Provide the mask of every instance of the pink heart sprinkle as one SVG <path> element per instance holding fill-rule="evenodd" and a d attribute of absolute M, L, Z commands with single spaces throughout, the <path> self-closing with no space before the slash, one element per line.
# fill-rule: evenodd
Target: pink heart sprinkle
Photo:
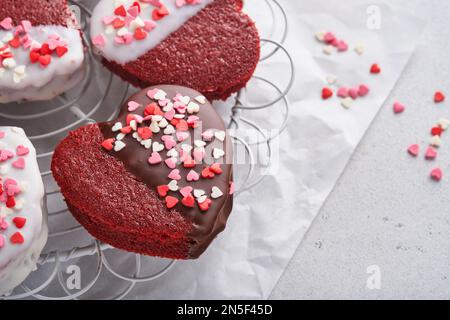
<path fill-rule="evenodd" d="M 203 159 L 205 155 L 205 151 L 202 149 L 194 149 L 193 154 L 194 160 L 198 162 L 202 162 Z"/>
<path fill-rule="evenodd" d="M 398 102 L 395 102 L 393 106 L 394 113 L 396 114 L 404 112 L 405 108 L 406 107 L 402 104 Z"/>
<path fill-rule="evenodd" d="M 155 99 L 155 96 L 158 94 L 159 90 L 160 89 L 152 89 L 148 91 L 147 92 L 147 96 L 151 99 Z"/>
<path fill-rule="evenodd" d="M 338 97 L 345 98 L 349 97 L 348 96 L 348 88 L 342 87 L 338 89 L 337 93 Z"/>
<path fill-rule="evenodd" d="M 419 153 L 420 148 L 418 144 L 415 144 L 411 145 L 408 149 L 408 153 L 412 156 L 417 157 Z"/>
<path fill-rule="evenodd" d="M 189 181 L 198 181 L 199 179 L 199 174 L 193 170 L 191 170 L 188 174 L 186 178 L 188 182 Z"/>
<path fill-rule="evenodd" d="M 180 171 L 177 169 L 172 170 L 169 174 L 168 177 L 169 178 L 172 180 L 181 180 Z"/>
<path fill-rule="evenodd" d="M 18 169 L 24 169 L 26 164 L 25 163 L 25 159 L 23 158 L 19 158 L 13 162 L 12 165 L 14 167 Z"/>
<path fill-rule="evenodd" d="M 164 116 L 167 120 L 171 121 L 174 117 L 176 113 L 175 109 L 170 109 L 172 110 L 167 111 Z"/>
<path fill-rule="evenodd" d="M 359 88 L 351 88 L 348 92 L 349 96 L 353 99 L 356 99 L 359 95 Z"/>
<path fill-rule="evenodd" d="M 8 196 L 14 196 L 20 193 L 21 191 L 20 187 L 16 185 L 12 184 L 11 184 L 6 187 L 6 191 Z"/>
<path fill-rule="evenodd" d="M 129 112 L 133 112 L 137 110 L 141 105 L 138 103 L 134 101 L 129 101 L 128 104 L 128 110 Z"/>
<path fill-rule="evenodd" d="M 96 36 L 92 39 L 92 43 L 96 46 L 99 47 L 103 47 L 105 44 L 105 36 L 104 38 L 103 34 L 100 34 Z M 120 38 L 120 40 L 123 44 L 123 40 L 120 37 L 116 37 L 116 38 Z M 117 43 L 117 40 L 116 41 Z"/>
<path fill-rule="evenodd" d="M 131 7 L 126 11 L 133 17 L 137 17 L 139 14 L 139 10 L 137 6 L 133 6 Z"/>
<path fill-rule="evenodd" d="M 176 5 L 178 8 L 183 7 L 186 3 L 186 1 L 184 0 L 176 0 Z"/>
<path fill-rule="evenodd" d="M 437 156 L 437 151 L 431 147 L 428 147 L 425 154 L 425 158 L 428 160 L 434 160 Z"/>
<path fill-rule="evenodd" d="M 24 21 L 21 21 L 21 24 L 25 33 L 28 33 L 31 29 L 32 25 L 30 21 L 26 20 L 22 20 Z"/>
<path fill-rule="evenodd" d="M 169 99 L 162 99 L 158 101 L 158 103 L 161 107 L 165 107 L 170 101 Z"/>
<path fill-rule="evenodd" d="M 103 22 L 105 25 L 109 25 L 110 24 L 114 21 L 116 17 L 114 16 L 107 16 L 103 18 Z"/>
<path fill-rule="evenodd" d="M 123 36 L 125 44 L 131 44 L 129 43 L 133 42 L 134 38 L 133 39 L 133 34 L 129 33 L 128 33 Z"/>
<path fill-rule="evenodd" d="M 161 163 L 162 161 L 160 154 L 156 152 L 153 152 L 149 158 L 148 161 L 151 165 L 153 165 Z"/>
<path fill-rule="evenodd" d="M 436 168 L 432 170 L 430 175 L 432 179 L 436 181 L 440 181 L 442 179 L 443 175 L 443 173 L 441 169 L 440 168 Z"/>
<path fill-rule="evenodd" d="M 4 219 L 5 218 L 0 217 L 0 230 L 6 230 L 9 226 L 8 222 Z"/>
<path fill-rule="evenodd" d="M 5 136 L 5 132 L 4 131 L 0 131 L 0 139 L 4 138 Z"/>
<path fill-rule="evenodd" d="M 343 52 L 348 50 L 348 46 L 346 42 L 342 40 L 338 42 L 337 47 L 338 51 Z"/>
<path fill-rule="evenodd" d="M 165 135 L 161 137 L 161 140 L 164 142 L 165 146 L 166 149 L 169 150 L 175 147 L 176 146 L 176 142 L 174 138 L 173 137 L 168 135 Z"/>
<path fill-rule="evenodd" d="M 17 146 L 16 151 L 16 155 L 19 156 L 24 156 L 29 154 L 30 150 L 26 147 L 22 145 L 18 145 L 20 146 Z"/>
<path fill-rule="evenodd" d="M 364 97 L 365 96 L 369 93 L 370 89 L 367 85 L 362 84 L 362 85 L 359 86 L 358 94 L 360 97 Z"/>
<path fill-rule="evenodd" d="M 181 142 L 182 142 L 189 138 L 189 133 L 185 132 L 176 132 L 176 136 L 178 141 Z"/>
<path fill-rule="evenodd" d="M 202 133 L 202 138 L 206 141 L 211 141 L 213 139 L 214 135 L 213 131 L 209 130 L 206 131 Z"/>
<path fill-rule="evenodd" d="M 188 196 L 192 193 L 193 189 L 191 186 L 187 186 L 185 187 L 181 189 L 180 188 L 180 193 L 184 196 L 182 197 L 186 197 Z"/>
<path fill-rule="evenodd" d="M 177 159 L 175 158 L 168 158 L 165 160 L 165 164 L 171 169 L 174 169 L 176 167 Z"/>
<path fill-rule="evenodd" d="M 1 27 L 6 30 L 11 30 L 13 27 L 12 22 L 12 18 L 8 17 L 6 18 L 0 22 L 0 27 Z"/>
<path fill-rule="evenodd" d="M 328 43 L 331 43 L 336 40 L 336 38 L 334 34 L 330 32 L 327 32 L 324 36 L 324 41 Z"/>
<path fill-rule="evenodd" d="M 153 20 L 148 20 L 144 21 L 144 27 L 145 31 L 149 32 L 153 30 L 157 25 Z"/>

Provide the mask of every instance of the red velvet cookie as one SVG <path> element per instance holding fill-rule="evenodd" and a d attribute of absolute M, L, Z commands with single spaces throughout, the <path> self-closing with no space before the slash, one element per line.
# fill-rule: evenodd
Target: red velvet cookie
<path fill-rule="evenodd" d="M 148 255 L 179 259 L 197 258 L 224 228 L 232 207 L 232 146 L 222 120 L 207 100 L 198 92 L 184 87 L 164 85 L 144 90 L 131 97 L 124 106 L 117 120 L 83 127 L 73 132 L 58 145 L 53 156 L 52 169 L 55 178 L 74 217 L 95 237 L 120 249 Z"/>
<path fill-rule="evenodd" d="M 91 36 L 102 57 L 105 66 L 131 84 L 142 88 L 163 83 L 187 86 L 201 92 L 209 99 L 225 99 L 245 86 L 250 79 L 258 63 L 260 52 L 260 39 L 254 23 L 242 10 L 243 0 L 160 0 L 122 1 L 123 5 L 116 6 L 114 1 L 101 0 L 94 10 L 91 22 Z"/>

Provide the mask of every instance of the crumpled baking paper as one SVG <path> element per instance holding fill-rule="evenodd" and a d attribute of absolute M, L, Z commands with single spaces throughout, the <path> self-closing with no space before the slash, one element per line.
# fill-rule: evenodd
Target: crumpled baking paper
<path fill-rule="evenodd" d="M 394 4 L 378 0 L 362 1 L 303 0 L 299 1 L 279 0 L 288 16 L 289 28 L 285 46 L 295 63 L 295 82 L 288 96 L 291 106 L 287 128 L 273 143 L 273 166 L 261 183 L 238 196 L 226 230 L 216 239 L 204 255 L 195 261 L 179 261 L 167 274 L 152 282 L 137 284 L 126 298 L 133 299 L 267 299 L 315 217 L 343 171 L 357 145 L 396 83 L 413 52 L 424 25 L 420 20 L 402 10 L 401 0 Z M 364 83 L 370 87 L 370 95 L 357 100 L 349 110 L 344 109 L 336 97 L 325 101 L 321 100 L 321 89 L 327 85 L 325 79 L 328 74 L 336 75 L 338 84 L 351 87 Z M 284 53 L 280 51 L 258 67 L 257 73 L 283 88 L 288 84 L 289 62 Z M 278 128 L 282 120 L 283 107 L 281 102 L 273 107 L 258 111 L 244 111 L 239 114 L 266 129 Z M 272 31 L 272 23 L 267 6 L 263 0 L 248 0 L 245 8 L 255 19 L 263 37 L 282 37 Z M 331 31 L 349 44 L 349 52 L 324 55 L 321 44 L 313 37 L 317 31 Z M 243 98 L 249 105 L 262 103 L 274 95 L 265 82 L 253 80 Z M 114 254 L 117 266 L 127 266 L 130 257 L 120 252 Z M 112 296 L 121 290 L 103 279 L 98 282 Z M 229 118 L 229 102 L 215 104 L 225 119 Z M 378 75 L 370 75 L 369 70 L 372 63 L 378 63 L 383 71 Z M 366 51 L 360 56 L 352 49 L 358 44 L 364 45 Z M 276 31 L 283 27 L 279 11 L 276 15 Z M 245 177 L 246 166 L 237 166 L 238 177 Z M 151 274 L 151 269 L 144 264 L 140 275 Z M 91 297 L 106 297 L 94 289 Z M 270 51 L 270 44 L 263 44 L 263 52 Z M 131 271 L 134 265 L 129 263 Z"/>

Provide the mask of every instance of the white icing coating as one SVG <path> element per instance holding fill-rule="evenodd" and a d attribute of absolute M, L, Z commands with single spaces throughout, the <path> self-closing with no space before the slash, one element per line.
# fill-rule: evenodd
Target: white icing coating
<path fill-rule="evenodd" d="M 0 150 L 8 150 L 14 153 L 14 157 L 0 163 L 0 176 L 4 184 L 5 179 L 11 178 L 18 182 L 21 192 L 15 196 L 16 208 L 7 208 L 4 202 L 0 202 L 0 215 L 8 225 L 6 230 L 0 229 L 0 234 L 4 239 L 4 245 L 0 250 L 0 295 L 6 294 L 20 284 L 35 268 L 37 260 L 47 240 L 47 215 L 45 203 L 45 195 L 43 182 L 40 173 L 36 158 L 36 151 L 22 129 L 14 127 L 0 127 L 0 137 L 4 132 L 4 137 L 0 139 Z M 16 153 L 16 147 L 22 145 L 29 149 L 29 153 L 23 156 L 26 164 L 24 169 L 15 168 L 12 163 L 20 157 Z M 10 238 L 15 232 L 20 232 L 25 239 L 23 244 L 12 244 Z M 13 221 L 14 217 L 26 217 L 26 222 L 22 229 L 17 228 Z"/>
<path fill-rule="evenodd" d="M 48 66 L 44 68 L 38 63 L 31 63 L 30 58 L 30 51 L 21 47 L 11 49 L 16 67 L 25 66 L 25 72 L 23 77 L 18 81 L 15 68 L 9 68 L 0 66 L 0 103 L 6 103 L 14 101 L 27 100 L 48 100 L 72 88 L 81 80 L 84 73 L 84 49 L 80 33 L 78 30 L 61 26 L 52 25 L 50 26 L 33 26 L 28 33 L 31 39 L 40 44 L 47 42 L 49 35 L 57 35 L 67 43 L 68 47 L 68 51 L 64 56 L 60 57 L 54 54 L 52 56 L 52 61 Z M 0 41 L 8 39 L 11 35 L 11 31 L 5 30 L 0 30 Z M 0 43 L 0 48 L 3 44 L 4 43 Z"/>
<path fill-rule="evenodd" d="M 188 20 L 209 4 L 215 0 L 203 0 L 199 3 L 194 5 L 188 5 L 178 8 L 176 5 L 176 0 L 164 0 L 160 1 L 166 6 L 170 14 L 162 19 L 157 21 L 156 26 L 148 35 L 146 39 L 139 41 L 134 41 L 129 44 L 117 44 L 114 39 L 116 35 L 115 31 L 111 33 L 106 32 L 106 26 L 103 21 L 104 18 L 113 16 L 117 3 L 123 3 L 128 8 L 136 0 L 125 0 L 119 1 L 101 0 L 94 9 L 91 21 L 91 35 L 92 39 L 102 34 L 105 39 L 105 44 L 97 47 L 103 57 L 110 61 L 114 61 L 120 64 L 125 64 L 135 60 L 157 46 L 157 45 L 163 41 L 172 33 L 178 29 Z M 151 19 L 154 7 L 139 0 L 142 10 L 139 16 L 143 21 Z"/>

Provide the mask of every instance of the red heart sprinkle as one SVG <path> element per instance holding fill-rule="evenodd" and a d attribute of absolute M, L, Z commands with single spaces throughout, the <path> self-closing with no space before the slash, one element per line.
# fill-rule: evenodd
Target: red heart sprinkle
<path fill-rule="evenodd" d="M 166 185 L 159 185 L 161 186 L 157 186 L 157 190 L 158 194 L 162 197 L 165 197 L 167 194 L 169 190 L 169 187 Z"/>
<path fill-rule="evenodd" d="M 15 207 L 16 204 L 15 199 L 13 196 L 9 196 L 7 197 L 6 206 L 7 208 L 11 208 Z"/>
<path fill-rule="evenodd" d="M 211 171 L 209 167 L 207 167 L 203 169 L 201 174 L 203 178 L 207 178 L 211 179 L 215 176 L 214 172 Z"/>
<path fill-rule="evenodd" d="M 12 221 L 18 229 L 19 229 L 23 228 L 26 223 L 26 218 L 22 217 L 14 217 Z"/>
<path fill-rule="evenodd" d="M 322 89 L 322 97 L 324 100 L 328 99 L 333 96 L 333 91 L 329 88 L 326 87 Z"/>
<path fill-rule="evenodd" d="M 438 90 L 435 94 L 434 99 L 435 103 L 440 103 L 444 101 L 445 99 L 445 97 L 443 93 L 439 91 Z"/>
<path fill-rule="evenodd" d="M 23 235 L 19 232 L 17 232 L 13 234 L 10 238 L 11 243 L 14 244 L 22 244 L 24 243 L 24 239 Z"/>
<path fill-rule="evenodd" d="M 194 207 L 195 203 L 195 201 L 194 197 L 190 194 L 189 195 L 183 198 L 182 200 L 182 204 L 187 207 Z"/>
<path fill-rule="evenodd" d="M 139 128 L 138 129 L 138 133 L 140 137 L 144 140 L 146 140 L 152 137 L 153 134 L 149 127 L 141 127 Z"/>
<path fill-rule="evenodd" d="M 68 48 L 63 46 L 59 46 L 56 48 L 56 52 L 58 56 L 58 57 L 62 57 L 63 56 L 68 52 Z"/>
<path fill-rule="evenodd" d="M 378 64 L 373 64 L 370 69 L 370 73 L 375 74 L 379 74 L 381 71 L 381 69 Z"/>
<path fill-rule="evenodd" d="M 441 136 L 441 135 L 443 131 L 444 130 L 440 127 L 435 127 L 431 129 L 431 135 L 434 136 Z"/>
<path fill-rule="evenodd" d="M 188 158 L 184 161 L 183 166 L 186 168 L 194 168 L 196 164 L 195 165 L 195 161 L 191 158 L 190 157 Z"/>
<path fill-rule="evenodd" d="M 20 46 L 20 41 L 19 37 L 15 36 L 17 37 L 15 37 L 7 43 L 12 47 L 15 48 L 19 48 Z"/>
<path fill-rule="evenodd" d="M 151 104 L 147 105 L 144 111 L 144 114 L 145 116 L 154 115 L 155 107 L 156 109 L 157 105 L 156 103 L 149 103 Z"/>
<path fill-rule="evenodd" d="M 141 28 L 136 28 L 134 35 L 134 38 L 139 41 L 140 40 L 144 40 L 147 36 L 147 32 L 146 32 Z"/>
<path fill-rule="evenodd" d="M 154 115 L 164 116 L 164 113 L 159 106 L 156 105 L 154 111 Z"/>
<path fill-rule="evenodd" d="M 50 55 L 44 55 L 39 57 L 39 63 L 40 63 L 42 67 L 44 67 L 48 66 L 51 62 L 52 59 Z"/>
<path fill-rule="evenodd" d="M 176 127 L 177 131 L 188 131 L 189 129 L 188 122 L 187 124 L 186 120 L 180 119 L 178 123 L 177 122 Z"/>
<path fill-rule="evenodd" d="M 41 46 L 40 51 L 41 55 L 49 55 L 53 52 L 52 51 L 47 43 L 45 43 Z"/>
<path fill-rule="evenodd" d="M 34 63 L 38 62 L 40 57 L 41 56 L 39 52 L 35 51 L 31 51 L 29 57 L 31 62 Z"/>
<path fill-rule="evenodd" d="M 177 205 L 179 201 L 177 198 L 171 196 L 167 196 L 165 199 L 167 208 L 170 209 L 171 209 Z"/>
<path fill-rule="evenodd" d="M 109 151 L 111 151 L 113 148 L 113 144 L 115 140 L 112 138 L 108 139 L 107 139 L 102 142 L 101 146 L 105 149 Z"/>
<path fill-rule="evenodd" d="M 132 130 L 133 129 L 129 126 L 125 126 L 127 127 L 124 127 L 120 129 L 121 133 L 127 134 L 131 132 Z"/>
<path fill-rule="evenodd" d="M 119 29 L 125 26 L 125 21 L 119 18 L 116 18 L 113 22 L 112 24 L 115 29 Z"/>
<path fill-rule="evenodd" d="M 214 163 L 214 164 L 210 166 L 210 170 L 214 173 L 217 174 L 221 174 L 222 172 L 221 165 L 218 163 Z"/>
<path fill-rule="evenodd" d="M 158 9 L 153 10 L 152 15 L 153 20 L 157 21 L 160 20 L 166 16 L 169 15 L 169 10 L 168 12 L 167 8 L 163 5 Z"/>
<path fill-rule="evenodd" d="M 212 202 L 211 200 L 207 198 L 205 201 L 200 204 L 199 203 L 199 207 L 202 211 L 206 211 L 209 210 L 210 206 Z"/>
<path fill-rule="evenodd" d="M 114 14 L 119 16 L 126 17 L 127 15 L 126 9 L 125 9 L 124 5 L 122 5 L 118 7 L 114 10 Z"/>

